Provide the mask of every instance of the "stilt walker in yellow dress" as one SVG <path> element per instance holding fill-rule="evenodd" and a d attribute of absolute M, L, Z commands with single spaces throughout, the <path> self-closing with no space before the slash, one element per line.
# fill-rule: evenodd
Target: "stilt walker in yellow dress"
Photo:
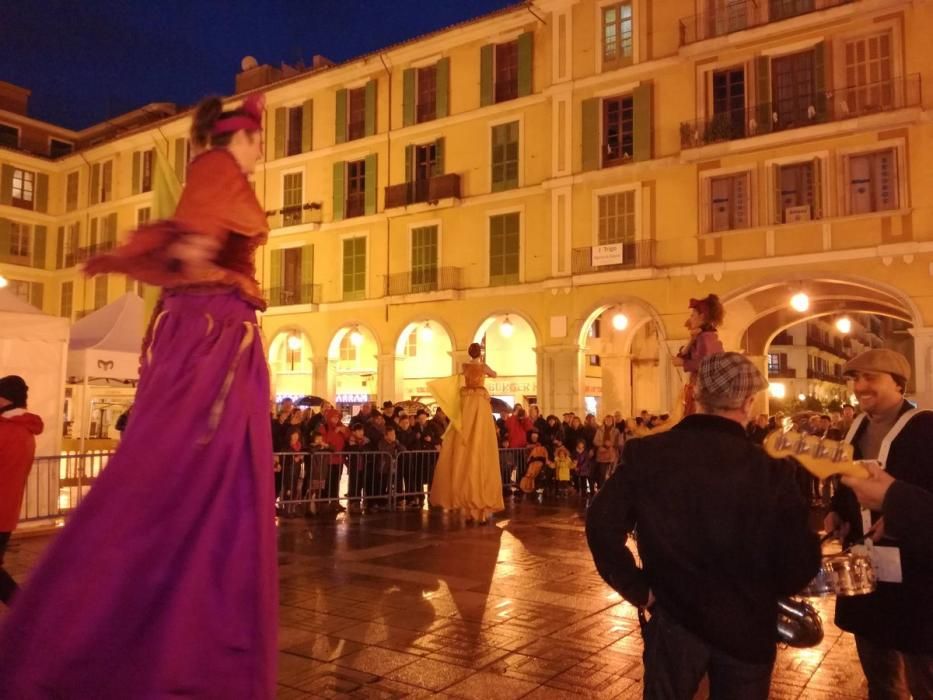
<path fill-rule="evenodd" d="M 451 421 L 443 440 L 430 495 L 431 504 L 448 509 L 458 509 L 477 522 L 484 523 L 491 514 L 504 509 L 496 430 L 488 393 L 484 386 L 486 376 L 495 377 L 496 373 L 483 362 L 481 345 L 474 343 L 467 349 L 472 361 L 462 364 L 462 374 L 429 383 L 429 388 Z"/>

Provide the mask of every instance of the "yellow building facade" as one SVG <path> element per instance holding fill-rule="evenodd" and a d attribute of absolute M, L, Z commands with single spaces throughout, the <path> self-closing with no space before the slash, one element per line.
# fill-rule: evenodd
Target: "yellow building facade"
<path fill-rule="evenodd" d="M 451 373 L 472 341 L 485 342 L 488 363 L 499 372 L 490 392 L 515 402 L 537 401 L 546 412 L 670 410 L 684 379 L 669 362 L 688 335 L 683 325 L 690 298 L 715 292 L 725 300 L 724 344 L 753 356 L 766 369 L 769 343 L 782 330 L 805 319 L 847 311 L 891 316 L 911 324 L 915 378 L 910 390 L 923 403 L 933 403 L 933 295 L 933 213 L 924 193 L 933 186 L 933 133 L 923 92 L 925 28 L 933 26 L 933 5 L 921 0 L 656 0 L 542 0 L 523 4 L 335 66 L 323 60 L 306 70 L 277 70 L 245 60 L 238 85 L 265 90 L 267 101 L 266 159 L 255 178 L 256 192 L 269 214 L 272 233 L 256 265 L 271 305 L 261 318 L 278 395 L 316 394 L 346 403 L 423 397 L 429 379 Z M 176 172 L 183 173 L 189 115 L 169 113 L 92 146 L 93 134 L 59 134 L 78 143 L 78 153 L 52 158 L 1 149 L 0 273 L 50 313 L 76 314 L 124 291 L 126 280 L 82 281 L 67 252 L 112 242 L 148 214 L 153 147 L 161 149 Z M 24 208 L 22 184 L 24 171 L 35 174 L 34 207 Z M 794 311 L 787 303 L 799 291 L 809 296 L 808 310 Z M 23 255 L 21 224 L 30 227 L 29 261 Z"/>

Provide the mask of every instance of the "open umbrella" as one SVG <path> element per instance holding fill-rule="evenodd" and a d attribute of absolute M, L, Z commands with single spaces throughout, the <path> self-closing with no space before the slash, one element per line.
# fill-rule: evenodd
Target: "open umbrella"
<path fill-rule="evenodd" d="M 306 407 L 316 407 L 321 406 L 324 402 L 323 398 L 316 396 L 310 395 L 302 398 L 295 402 L 295 406 Z"/>
<path fill-rule="evenodd" d="M 490 401 L 491 403 L 492 412 L 500 414 L 511 411 L 512 407 L 508 403 L 501 399 L 493 397 Z"/>
<path fill-rule="evenodd" d="M 427 410 L 429 406 L 419 401 L 411 400 L 407 400 L 396 403 L 394 407 L 400 407 L 409 415 L 417 413 L 420 410 Z"/>

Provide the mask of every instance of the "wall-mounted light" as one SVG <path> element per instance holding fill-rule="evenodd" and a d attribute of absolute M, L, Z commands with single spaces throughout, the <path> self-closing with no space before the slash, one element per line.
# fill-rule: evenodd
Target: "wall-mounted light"
<path fill-rule="evenodd" d="M 846 334 L 850 333 L 852 329 L 852 322 L 850 318 L 844 316 L 837 319 L 835 325 L 836 329 L 841 333 Z"/>
<path fill-rule="evenodd" d="M 296 335 L 289 335 L 287 342 L 288 349 L 292 351 L 297 351 L 301 349 L 301 339 Z"/>
<path fill-rule="evenodd" d="M 784 399 L 786 395 L 786 388 L 785 384 L 778 382 L 774 382 L 769 384 L 768 389 L 771 396 L 776 399 Z"/>
<path fill-rule="evenodd" d="M 8 281 L 4 276 L 0 275 L 0 288 L 4 288 L 8 286 Z"/>
<path fill-rule="evenodd" d="M 512 337 L 514 331 L 514 327 L 507 314 L 500 326 L 500 332 L 502 336 L 508 338 Z"/>
<path fill-rule="evenodd" d="M 629 323 L 629 319 L 625 314 L 620 312 L 613 315 L 612 320 L 612 324 L 614 329 L 618 331 L 622 331 L 626 329 Z"/>
<path fill-rule="evenodd" d="M 790 300 L 790 306 L 796 311 L 800 313 L 806 312 L 810 306 L 810 297 L 804 292 L 800 291 L 793 295 Z"/>
<path fill-rule="evenodd" d="M 363 335 L 360 331 L 357 326 L 354 326 L 350 333 L 350 343 L 356 347 L 362 346 L 364 340 Z"/>
<path fill-rule="evenodd" d="M 425 324 L 421 328 L 419 332 L 419 336 L 421 340 L 428 343 L 432 342 L 434 335 L 434 330 L 430 327 L 429 322 L 425 322 Z"/>

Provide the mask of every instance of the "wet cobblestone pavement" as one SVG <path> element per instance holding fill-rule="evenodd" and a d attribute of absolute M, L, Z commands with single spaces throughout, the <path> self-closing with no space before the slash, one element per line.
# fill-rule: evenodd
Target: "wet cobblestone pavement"
<path fill-rule="evenodd" d="M 570 505 L 550 507 L 527 502 L 514 504 L 490 526 L 467 525 L 452 514 L 418 511 L 281 520 L 280 567 L 279 698 L 477 698 L 641 698 L 641 638 L 634 609 L 604 584 L 596 573 L 584 539 L 582 511 Z M 845 700 L 867 697 L 867 687 L 857 660 L 853 638 L 832 626 L 832 597 L 817 601 L 826 634 L 821 646 L 807 650 L 779 650 L 770 695 L 778 699 Z M 17 578 L 25 578 L 48 537 L 15 539 L 7 555 L 7 567 Z M 703 687 L 697 697 L 707 697 Z"/>

